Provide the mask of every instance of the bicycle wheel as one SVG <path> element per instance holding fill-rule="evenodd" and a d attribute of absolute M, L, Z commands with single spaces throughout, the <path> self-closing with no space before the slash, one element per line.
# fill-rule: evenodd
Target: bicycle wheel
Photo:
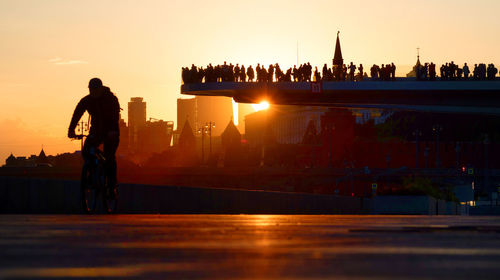
<path fill-rule="evenodd" d="M 85 163 L 82 169 L 81 186 L 81 193 L 82 207 L 85 213 L 91 214 L 95 211 L 98 194 L 98 189 L 95 183 L 95 175 L 91 168 Z"/>
<path fill-rule="evenodd" d="M 118 191 L 118 186 L 114 187 L 109 185 L 109 181 L 108 176 L 106 176 L 105 185 L 104 183 L 103 200 L 103 204 L 105 211 L 109 214 L 116 213 L 117 209 Z"/>

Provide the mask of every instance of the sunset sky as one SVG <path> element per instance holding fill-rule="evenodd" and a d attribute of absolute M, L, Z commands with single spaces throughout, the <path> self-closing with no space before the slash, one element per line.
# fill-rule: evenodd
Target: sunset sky
<path fill-rule="evenodd" d="M 79 143 L 70 141 L 66 137 L 69 120 L 77 102 L 87 93 L 88 79 L 99 76 L 118 96 L 126 120 L 128 100 L 135 96 L 143 96 L 147 104 L 147 116 L 159 119 L 176 121 L 176 99 L 180 97 L 181 67 L 192 65 L 221 64 L 225 61 L 247 65 L 278 63 L 284 68 L 296 63 L 298 42 L 300 63 L 309 61 L 314 65 L 330 64 L 333 54 L 336 31 L 340 30 L 343 55 L 346 62 L 362 63 L 366 66 L 390 62 L 394 62 L 398 68 L 398 75 L 404 75 L 416 61 L 416 48 L 420 47 L 421 61 L 432 61 L 438 64 L 452 60 L 459 64 L 485 62 L 500 65 L 500 22 L 499 18 L 500 0 L 450 0 L 308 1 L 259 1 L 214 0 L 210 1 L 131 1 L 11 0 L 0 0 L 0 91 L 2 99 L 0 103 L 0 166 L 11 152 L 18 156 L 38 153 L 43 145 L 48 155 L 79 149 Z"/>

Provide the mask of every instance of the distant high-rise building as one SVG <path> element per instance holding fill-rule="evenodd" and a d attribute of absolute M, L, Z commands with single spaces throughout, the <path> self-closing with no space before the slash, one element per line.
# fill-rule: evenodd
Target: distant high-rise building
<path fill-rule="evenodd" d="M 187 120 L 191 124 L 195 124 L 196 122 L 196 98 L 193 98 L 189 99 L 177 99 L 177 131 L 181 131 Z"/>
<path fill-rule="evenodd" d="M 201 96 L 196 96 L 195 98 L 189 99 L 177 99 L 177 125 L 183 125 L 188 120 L 190 124 L 192 124 L 194 131 L 199 131 L 197 130 L 205 125 L 205 124 L 210 122 L 215 123 L 215 127 L 212 130 L 212 136 L 220 136 L 228 122 L 232 120 L 234 115 L 233 111 L 232 100 L 231 98 L 223 97 Z M 177 131 L 180 131 L 181 127 L 177 127 Z"/>
<path fill-rule="evenodd" d="M 228 122 L 233 119 L 233 111 L 232 100 L 231 98 L 223 97 L 201 96 L 196 96 L 197 104 L 197 114 L 196 118 L 195 127 L 196 131 L 207 123 L 210 122 L 214 123 L 215 121 L 215 126 L 212 130 L 212 136 L 220 136 L 224 130 Z"/>
<path fill-rule="evenodd" d="M 128 153 L 129 149 L 129 130 L 127 125 L 124 120 L 120 114 L 119 124 L 120 136 L 120 140 L 117 152 L 118 155 L 124 155 Z"/>
<path fill-rule="evenodd" d="M 167 121 L 152 119 L 146 122 L 145 127 L 139 131 L 139 145 L 137 151 L 138 152 L 144 155 L 149 155 L 153 153 L 159 153 L 163 152 L 169 148 L 172 139 L 173 129 L 174 125 L 172 121 Z"/>
<path fill-rule="evenodd" d="M 255 112 L 255 110 L 252 106 L 251 104 L 239 103 L 237 104 L 238 108 L 238 120 L 237 124 L 235 119 L 235 124 L 240 132 L 243 134 L 245 133 L 245 117 L 250 114 Z"/>
<path fill-rule="evenodd" d="M 128 114 L 129 136 L 129 147 L 136 147 L 138 141 L 138 137 L 139 131 L 145 127 L 146 123 L 146 102 L 144 102 L 142 97 L 133 97 L 128 104 Z"/>

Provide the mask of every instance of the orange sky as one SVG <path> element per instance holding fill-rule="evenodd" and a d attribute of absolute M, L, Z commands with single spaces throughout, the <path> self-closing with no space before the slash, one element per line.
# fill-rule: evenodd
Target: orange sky
<path fill-rule="evenodd" d="M 461 0 L 417 1 L 395 0 L 363 1 L 260 1 L 141 1 L 1 0 L 0 5 L 0 91 L 2 98 L 0 105 L 0 164 L 12 151 L 16 156 L 38 153 L 43 143 L 47 153 L 52 154 L 79 149 L 79 143 L 66 139 L 67 128 L 73 109 L 80 98 L 87 94 L 87 81 L 97 75 L 116 93 L 126 116 L 127 101 L 133 96 L 143 96 L 147 104 L 148 117 L 176 120 L 176 98 L 180 97 L 180 69 L 193 63 L 199 65 L 226 61 L 248 65 L 259 63 L 268 64 L 278 62 L 285 68 L 296 63 L 298 41 L 300 62 L 310 61 L 314 66 L 332 62 L 336 30 L 341 30 L 342 49 L 345 61 L 366 64 L 395 62 L 400 75 L 408 71 L 415 61 L 416 48 L 421 47 L 421 60 L 439 63 L 452 60 L 460 64 L 482 62 L 500 64 L 500 45 L 498 13 L 500 9 L 500 0 L 465 1 Z"/>

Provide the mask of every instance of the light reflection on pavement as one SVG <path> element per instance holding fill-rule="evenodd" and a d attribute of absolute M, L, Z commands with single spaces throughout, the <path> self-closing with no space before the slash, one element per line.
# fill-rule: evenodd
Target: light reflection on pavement
<path fill-rule="evenodd" d="M 500 217 L 424 216 L 367 216 L 291 215 L 98 215 L 94 216 L 62 215 L 0 215 L 0 279 L 74 278 L 115 279 L 299 279 L 426 279 L 430 278 L 451 279 L 497 279 L 500 269 Z"/>

